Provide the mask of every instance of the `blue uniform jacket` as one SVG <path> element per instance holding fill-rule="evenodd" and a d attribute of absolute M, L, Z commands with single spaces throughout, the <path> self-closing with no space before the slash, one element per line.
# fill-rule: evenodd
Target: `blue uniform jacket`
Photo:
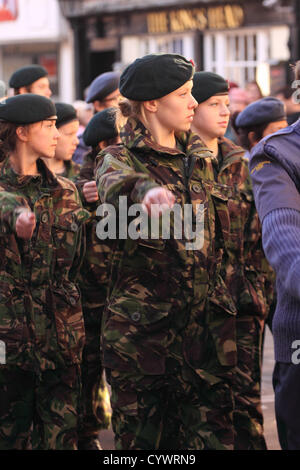
<path fill-rule="evenodd" d="M 265 138 L 257 145 L 252 150 L 249 165 L 256 205 L 261 222 L 268 213 L 275 209 L 284 208 L 290 208 L 300 211 L 300 119 L 297 122 Z"/>

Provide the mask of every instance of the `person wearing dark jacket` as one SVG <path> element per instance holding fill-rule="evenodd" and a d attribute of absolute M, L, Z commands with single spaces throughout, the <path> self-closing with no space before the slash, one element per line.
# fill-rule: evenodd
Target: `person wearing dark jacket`
<path fill-rule="evenodd" d="M 236 308 L 236 323 L 237 366 L 232 382 L 234 402 L 234 423 L 235 435 L 234 446 L 235 450 L 261 450 L 266 448 L 263 432 L 263 419 L 260 393 L 262 354 L 262 338 L 265 320 L 268 316 L 273 290 L 267 295 L 266 288 L 271 274 L 261 246 L 261 229 L 255 207 L 247 161 L 244 157 L 245 150 L 224 137 L 229 119 L 229 91 L 228 82 L 222 77 L 212 72 L 196 72 L 194 78 L 193 95 L 199 103 L 192 124 L 192 130 L 199 135 L 203 143 L 203 147 L 209 147 L 214 157 L 215 178 L 220 187 L 231 188 L 229 209 L 231 233 L 235 237 L 225 242 L 225 254 L 222 268 L 225 274 L 225 280 Z"/>
<path fill-rule="evenodd" d="M 119 73 L 112 71 L 103 73 L 96 77 L 89 86 L 86 99 L 86 102 L 92 104 L 94 108 L 94 112 L 97 113 L 111 107 L 117 107 L 120 94 L 119 91 Z M 73 160 L 77 163 L 82 164 L 85 155 L 91 151 L 91 147 L 86 145 L 83 138 L 83 134 L 78 136 L 79 138 L 79 144 L 73 156 Z"/>
<path fill-rule="evenodd" d="M 77 426 L 80 391 L 80 368 L 85 336 L 80 294 L 77 284 L 77 278 L 84 251 L 84 223 L 90 215 L 83 208 L 75 185 L 70 181 L 52 173 L 41 158 L 53 158 L 59 134 L 55 126 L 56 118 L 56 107 L 48 98 L 34 94 L 23 94 L 9 98 L 0 107 L 0 262 L 1 266 L 0 287 L 0 342 L 2 353 L 0 360 L 0 450 L 76 450 L 78 442 Z"/>
<path fill-rule="evenodd" d="M 176 54 L 150 54 L 136 60 L 125 69 L 120 80 L 120 91 L 124 99 L 119 105 L 122 114 L 129 118 L 121 132 L 121 145 L 110 146 L 98 155 L 95 172 L 100 199 L 113 213 L 116 209 L 121 217 L 116 236 L 116 245 L 112 261 L 111 280 L 102 325 L 102 340 L 103 362 L 111 388 L 112 422 L 115 434 L 116 450 L 166 449 L 210 449 L 231 450 L 234 446 L 233 411 L 229 375 L 234 373 L 236 361 L 236 345 L 234 339 L 235 310 L 222 277 L 221 266 L 224 239 L 230 239 L 228 206 L 229 188 L 225 189 L 215 182 L 211 153 L 190 129 L 197 103 L 192 94 L 194 65 L 185 58 Z M 190 217 L 183 232 L 180 228 L 181 221 L 165 219 L 173 207 L 177 214 L 189 209 Z M 132 210 L 138 210 L 147 224 L 139 229 L 135 220 L 127 224 L 124 199 L 129 203 L 128 214 L 131 218 Z M 194 226 L 196 239 L 187 232 Z M 169 225 L 169 236 L 164 229 L 164 220 Z M 145 232 L 150 224 L 151 228 L 150 239 Z M 216 308 L 206 309 L 209 302 L 214 303 Z M 105 235 L 100 226 L 98 232 L 100 236 Z M 158 230 L 162 214 L 162 231 Z M 194 243 L 185 243 L 193 238 Z"/>
<path fill-rule="evenodd" d="M 54 158 L 50 159 L 45 159 L 45 162 L 51 171 L 57 175 L 73 180 L 80 171 L 80 166 L 72 161 L 72 156 L 76 148 L 79 141 L 77 137 L 77 133 L 79 126 L 79 121 L 74 107 L 67 103 L 60 103 L 55 104 L 57 117 L 56 126 L 59 132 L 59 137 Z"/>
<path fill-rule="evenodd" d="M 111 414 L 108 388 L 106 384 L 100 353 L 100 339 L 102 316 L 106 301 L 110 276 L 110 260 L 114 246 L 111 240 L 98 240 L 96 233 L 97 220 L 95 212 L 99 203 L 98 193 L 94 175 L 95 164 L 96 158 L 100 150 L 108 146 L 119 142 L 119 134 L 115 123 L 116 113 L 116 108 L 109 108 L 95 114 L 88 124 L 83 135 L 84 142 L 93 149 L 85 156 L 80 172 L 76 178 L 75 183 L 82 197 L 82 202 L 85 208 L 94 215 L 86 226 L 86 233 L 87 247 L 79 279 L 85 325 L 86 341 L 83 353 L 82 374 L 82 415 L 79 428 L 79 450 L 101 450 L 101 444 L 98 437 L 99 431 L 109 427 Z"/>
<path fill-rule="evenodd" d="M 290 126 L 264 138 L 251 152 L 250 167 L 256 205 L 262 225 L 262 233 L 264 250 L 269 261 L 276 273 L 277 304 L 272 325 L 274 341 L 276 363 L 273 375 L 273 383 L 275 394 L 275 409 L 279 439 L 282 449 L 300 450 L 300 409 L 299 404 L 300 374 L 299 361 L 300 327 L 299 317 L 300 309 L 300 210 L 300 162 L 299 158 L 300 140 L 300 120 Z M 300 79 L 300 60 L 295 67 L 296 79 Z"/>
<path fill-rule="evenodd" d="M 236 113 L 232 116 L 232 125 L 238 137 L 239 144 L 247 151 L 245 157 L 249 159 L 251 149 L 264 137 L 284 128 L 288 125 L 285 107 L 283 102 L 276 98 L 270 97 L 266 97 L 248 105 L 243 111 Z"/>

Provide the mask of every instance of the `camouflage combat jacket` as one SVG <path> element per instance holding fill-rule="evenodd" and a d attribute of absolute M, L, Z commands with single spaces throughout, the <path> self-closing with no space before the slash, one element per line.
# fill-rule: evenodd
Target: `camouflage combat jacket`
<path fill-rule="evenodd" d="M 262 246 L 261 226 L 255 204 L 247 161 L 243 158 L 244 150 L 233 143 L 228 139 L 224 138 L 219 139 L 223 160 L 218 169 L 217 182 L 231 188 L 232 193 L 228 205 L 231 222 L 231 236 L 228 240 L 226 251 L 224 278 L 237 307 L 239 316 L 256 316 L 261 320 L 265 320 L 274 299 L 274 274 L 265 257 Z"/>
<path fill-rule="evenodd" d="M 140 203 L 148 190 L 154 187 L 163 186 L 173 192 L 176 204 L 183 208 L 186 203 L 193 211 L 192 225 L 194 230 L 200 204 L 203 224 L 198 226 L 198 233 L 203 233 L 203 244 L 193 248 L 186 245 L 188 237 L 174 237 L 174 225 L 171 224 L 171 239 L 159 238 L 118 239 L 118 246 L 113 255 L 109 300 L 103 326 L 103 337 L 104 365 L 115 370 L 149 375 L 175 373 L 183 363 L 183 358 L 194 370 L 201 366 L 201 355 L 205 349 L 198 332 L 215 325 L 208 325 L 206 317 L 206 302 L 210 297 L 218 304 L 222 320 L 218 324 L 218 328 L 211 330 L 216 339 L 216 347 L 223 358 L 229 351 L 230 361 L 235 361 L 235 348 L 234 305 L 219 274 L 225 238 L 229 237 L 229 216 L 227 206 L 230 191 L 215 182 L 210 151 L 202 149 L 200 140 L 195 134 L 183 133 L 178 139 L 180 150 L 161 147 L 152 140 L 150 134 L 140 122 L 134 119 L 129 119 L 121 134 L 123 145 L 109 147 L 99 154 L 96 176 L 101 201 L 112 205 L 118 210 L 120 196 L 126 196 L 128 207 L 135 203 Z M 229 338 L 230 346 L 225 352 L 223 346 Z M 224 327 L 228 318 L 231 324 Z"/>
<path fill-rule="evenodd" d="M 64 161 L 65 169 L 63 173 L 62 173 L 58 175 L 69 179 L 72 181 L 74 181 L 79 173 L 81 168 L 80 165 L 72 161 Z"/>
<path fill-rule="evenodd" d="M 80 266 L 84 249 L 82 233 L 84 220 L 88 218 L 88 214 L 82 207 L 78 193 L 74 184 L 65 178 L 55 177 L 41 160 L 37 161 L 39 176 L 19 176 L 13 170 L 7 157 L 0 165 L 0 212 L 1 216 L 0 235 L 0 340 L 4 342 L 6 350 L 6 364 L 33 370 L 53 369 L 80 362 L 85 335 L 79 290 L 74 282 Z M 18 238 L 15 231 L 15 225 L 20 209 L 24 207 L 34 212 L 37 221 L 35 230 L 30 241 Z"/>
<path fill-rule="evenodd" d="M 97 154 L 92 151 L 85 155 L 83 163 L 78 174 L 74 180 L 82 200 L 83 207 L 90 212 L 91 216 L 86 226 L 86 250 L 80 273 L 78 280 L 83 296 L 83 304 L 87 303 L 99 307 L 104 307 L 107 297 L 108 288 L 110 280 L 111 258 L 115 244 L 115 240 L 99 240 L 96 233 L 96 227 L 99 219 L 96 215 L 97 206 L 101 203 L 98 201 L 91 203 L 86 202 L 82 189 L 85 183 L 95 180 L 94 172 L 95 168 L 95 162 Z"/>

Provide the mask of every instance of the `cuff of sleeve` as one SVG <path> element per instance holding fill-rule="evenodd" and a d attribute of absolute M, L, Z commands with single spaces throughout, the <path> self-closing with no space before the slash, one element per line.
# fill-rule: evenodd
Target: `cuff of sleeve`
<path fill-rule="evenodd" d="M 2 216 L 1 224 L 0 229 L 0 233 L 1 235 L 5 235 L 8 233 L 15 232 L 16 230 L 16 221 L 18 217 L 23 211 L 27 211 L 29 210 L 27 207 L 23 206 L 19 206 L 12 210 L 11 206 L 6 209 L 3 205 L 2 209 L 4 216 Z"/>
<path fill-rule="evenodd" d="M 29 209 L 26 207 L 16 207 L 18 208 L 14 209 L 11 215 L 10 226 L 11 230 L 15 232 L 16 228 L 16 223 L 17 219 L 22 212 L 27 211 L 28 213 Z"/>
<path fill-rule="evenodd" d="M 131 200 L 135 203 L 141 203 L 143 200 L 146 194 L 150 189 L 158 187 L 162 187 L 160 185 L 153 181 L 145 180 L 141 180 L 143 181 L 138 181 L 135 185 L 131 193 Z"/>

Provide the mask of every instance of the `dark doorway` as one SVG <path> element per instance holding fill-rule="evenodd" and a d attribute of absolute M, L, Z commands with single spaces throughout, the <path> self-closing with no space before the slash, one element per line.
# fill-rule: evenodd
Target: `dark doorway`
<path fill-rule="evenodd" d="M 116 50 L 111 51 L 97 52 L 90 52 L 90 82 L 96 77 L 101 74 L 105 72 L 112 71 L 113 69 L 113 65 L 116 60 Z"/>

